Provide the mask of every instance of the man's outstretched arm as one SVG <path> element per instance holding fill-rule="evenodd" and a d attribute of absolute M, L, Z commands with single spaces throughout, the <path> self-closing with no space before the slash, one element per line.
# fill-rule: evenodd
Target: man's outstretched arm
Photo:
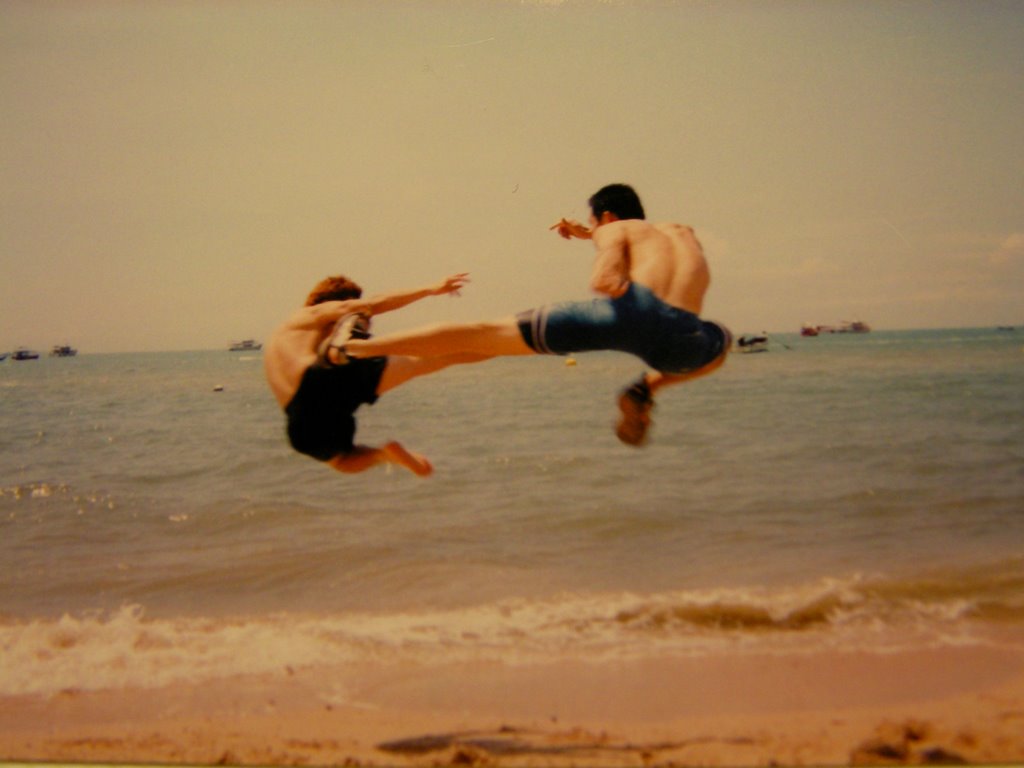
<path fill-rule="evenodd" d="M 580 222 L 570 219 L 562 218 L 548 229 L 556 232 L 565 239 L 570 239 L 574 238 L 583 239 L 591 239 L 592 235 L 592 231 Z"/>
<path fill-rule="evenodd" d="M 459 273 L 448 277 L 438 283 L 416 289 L 377 295 L 358 302 L 363 306 L 359 311 L 364 311 L 372 315 L 376 315 L 397 310 L 426 297 L 446 294 L 457 295 L 461 288 L 469 281 L 468 273 Z"/>
<path fill-rule="evenodd" d="M 322 327 L 337 320 L 346 315 L 355 313 L 375 315 L 400 309 L 414 302 L 430 296 L 447 294 L 456 295 L 469 279 L 467 273 L 459 273 L 448 277 L 438 283 L 415 289 L 386 294 L 379 294 L 369 298 L 329 301 L 302 308 L 288 322 L 293 328 L 314 327 Z"/>

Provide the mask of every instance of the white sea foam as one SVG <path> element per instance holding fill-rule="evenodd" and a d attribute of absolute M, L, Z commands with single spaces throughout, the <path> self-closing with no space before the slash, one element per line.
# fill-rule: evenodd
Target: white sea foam
<path fill-rule="evenodd" d="M 565 658 L 603 662 L 664 656 L 730 653 L 816 652 L 823 649 L 886 652 L 914 648 L 987 643 L 990 639 L 983 623 L 968 619 L 977 602 L 965 597 L 910 599 L 900 596 L 905 584 L 852 577 L 775 590 L 730 588 L 646 595 L 619 593 L 562 596 L 541 600 L 516 599 L 457 609 L 387 613 L 303 614 L 149 619 L 139 606 L 125 607 L 111 614 L 0 622 L 0 648 L 3 654 L 0 694 L 51 694 L 64 690 L 158 687 L 180 682 L 197 683 L 243 675 L 270 675 L 310 668 L 329 668 L 401 661 L 428 664 L 485 660 L 513 665 L 542 663 Z"/>

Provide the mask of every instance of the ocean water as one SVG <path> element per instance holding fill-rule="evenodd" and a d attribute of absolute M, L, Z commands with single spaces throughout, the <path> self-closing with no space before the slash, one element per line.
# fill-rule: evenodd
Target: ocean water
<path fill-rule="evenodd" d="M 258 354 L 218 352 L 99 355 L 0 364 L 0 694 L 50 694 L 64 690 L 135 688 L 382 661 L 490 660 L 525 665 L 569 656 L 598 661 L 679 654 L 801 652 L 825 648 L 875 650 L 1024 642 L 1024 332 L 972 329 L 772 338 L 768 353 L 734 354 L 718 374 L 661 394 L 650 444 L 639 450 L 620 445 L 612 433 L 615 393 L 643 370 L 636 360 L 612 353 L 580 355 L 572 366 L 554 357 L 506 359 L 452 369 L 393 391 L 360 412 L 359 438 L 368 444 L 396 438 L 433 460 L 436 474 L 424 480 L 396 468 L 343 476 L 291 451 Z"/>

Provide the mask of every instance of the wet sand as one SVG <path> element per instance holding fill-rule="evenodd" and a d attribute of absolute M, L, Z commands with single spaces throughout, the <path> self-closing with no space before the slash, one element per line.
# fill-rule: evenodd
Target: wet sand
<path fill-rule="evenodd" d="M 416 765 L 473 764 L 503 766 L 633 765 L 663 764 L 724 766 L 773 765 L 1024 763 L 1024 653 L 1015 650 L 951 649 L 885 654 L 819 652 L 769 656 L 739 655 L 592 664 L 571 661 L 519 667 L 488 663 L 422 667 L 411 663 L 358 669 L 282 669 L 278 676 L 226 680 L 214 685 L 127 691 L 65 691 L 51 698 L 9 697 L 0 699 L 0 759 L 19 761 L 281 765 Z"/>

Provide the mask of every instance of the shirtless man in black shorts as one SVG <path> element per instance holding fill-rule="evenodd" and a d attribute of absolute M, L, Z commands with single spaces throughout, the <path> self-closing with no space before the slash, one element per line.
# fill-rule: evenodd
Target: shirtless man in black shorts
<path fill-rule="evenodd" d="M 329 277 L 319 283 L 308 296 L 306 303 L 272 334 L 264 350 L 265 371 L 271 390 L 286 413 L 289 440 L 294 448 L 344 473 L 361 472 L 381 463 L 397 464 L 423 477 L 434 471 L 429 461 L 393 440 L 378 448 L 354 444 L 356 410 L 364 403 L 372 405 L 380 395 L 412 379 L 456 364 L 486 360 L 489 354 L 461 353 L 425 358 L 405 356 L 371 357 L 359 360 L 346 360 L 330 342 L 334 336 L 366 338 L 370 316 L 399 309 L 428 296 L 455 295 L 468 279 L 466 274 L 455 274 L 437 284 L 418 289 L 362 299 L 362 288 L 344 277 Z"/>

